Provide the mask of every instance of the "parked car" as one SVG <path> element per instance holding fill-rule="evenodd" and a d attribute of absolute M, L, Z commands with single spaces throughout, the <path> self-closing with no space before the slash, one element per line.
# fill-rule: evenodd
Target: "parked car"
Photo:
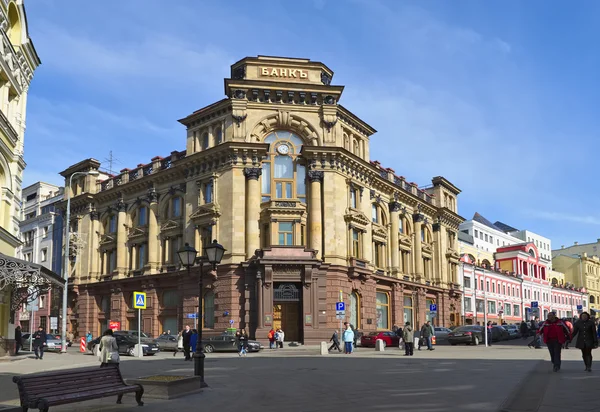
<path fill-rule="evenodd" d="M 484 342 L 484 335 L 483 337 L 484 329 L 482 326 L 472 325 L 468 325 L 462 326 L 456 328 L 446 336 L 449 343 L 454 346 L 458 344 L 477 345 L 482 342 Z"/>
<path fill-rule="evenodd" d="M 138 337 L 128 334 L 120 334 L 115 331 L 114 336 L 117 342 L 119 353 L 132 356 L 135 356 L 135 347 L 138 343 Z M 153 355 L 159 352 L 160 350 L 159 346 L 150 339 L 148 338 L 142 338 L 142 349 L 144 355 Z M 92 353 L 96 353 L 96 346 L 100 344 L 100 337 L 89 342 L 88 348 Z"/>
<path fill-rule="evenodd" d="M 62 346 L 62 342 L 60 336 L 56 336 L 51 334 L 47 334 L 46 341 L 47 345 L 46 346 L 45 351 L 61 351 Z M 31 336 L 30 332 L 22 335 L 22 342 L 26 349 L 28 349 L 32 343 L 30 340 Z"/>
<path fill-rule="evenodd" d="M 509 339 L 516 339 L 521 337 L 520 329 L 519 326 L 515 325 L 503 325 L 503 327 L 509 334 Z"/>
<path fill-rule="evenodd" d="M 171 335 L 161 335 L 157 338 L 153 340 L 159 347 L 161 351 L 177 351 L 178 347 L 178 340 L 177 336 Z"/>
<path fill-rule="evenodd" d="M 400 338 L 392 331 L 375 331 L 368 334 L 364 334 L 361 338 L 361 347 L 375 347 L 376 344 L 376 340 L 381 339 L 385 346 L 392 346 L 398 347 Z"/>
<path fill-rule="evenodd" d="M 509 334 L 507 330 L 502 326 L 498 325 L 493 325 L 492 328 L 492 342 L 504 341 L 509 339 Z"/>
<path fill-rule="evenodd" d="M 445 341 L 447 340 L 448 334 L 452 332 L 452 330 L 448 328 L 442 327 L 435 327 L 435 332 L 436 342 Z"/>
<path fill-rule="evenodd" d="M 202 341 L 205 353 L 220 352 L 238 352 L 238 341 L 234 335 L 225 332 L 222 335 L 205 338 Z M 264 348 L 258 341 L 252 340 L 248 340 L 248 352 L 257 352 Z"/>

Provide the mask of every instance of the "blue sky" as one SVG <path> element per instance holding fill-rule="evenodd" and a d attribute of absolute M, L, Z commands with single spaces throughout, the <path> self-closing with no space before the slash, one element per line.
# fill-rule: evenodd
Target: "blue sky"
<path fill-rule="evenodd" d="M 599 150 L 600 53 L 598 49 L 600 4 L 590 0 L 570 4 L 537 0 L 525 2 L 352 0 L 270 1 L 253 0 L 207 1 L 108 0 L 100 2 L 73 0 L 30 0 L 26 2 L 30 34 L 42 61 L 29 92 L 25 152 L 26 161 L 25 186 L 39 180 L 61 184 L 58 172 L 88 156 L 104 161 L 112 150 L 119 162 L 114 169 L 128 168 L 185 147 L 185 130 L 176 120 L 223 97 L 223 78 L 228 77 L 230 65 L 244 56 L 269 55 L 304 57 L 326 63 L 335 73 L 333 83 L 347 86 L 340 102 L 379 131 L 371 138 L 371 157 L 418 184 L 427 185 L 433 176 L 443 175 L 464 191 L 459 197 L 459 213 L 469 219 L 476 210 L 492 221 L 499 220 L 518 228 L 532 230 L 552 239 L 554 247 L 600 239 L 599 193 L 594 170 Z"/>

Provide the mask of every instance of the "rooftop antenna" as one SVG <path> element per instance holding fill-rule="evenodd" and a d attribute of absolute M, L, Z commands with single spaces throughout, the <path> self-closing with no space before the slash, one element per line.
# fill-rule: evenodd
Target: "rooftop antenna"
<path fill-rule="evenodd" d="M 109 157 L 104 159 L 107 163 L 108 161 L 108 173 L 111 175 L 113 175 L 113 166 L 116 164 L 120 163 L 119 159 L 117 159 L 113 156 L 113 152 L 112 149 L 109 153 Z"/>

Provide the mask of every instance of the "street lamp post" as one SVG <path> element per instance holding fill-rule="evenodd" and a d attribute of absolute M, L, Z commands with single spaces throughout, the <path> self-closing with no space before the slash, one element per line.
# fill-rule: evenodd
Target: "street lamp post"
<path fill-rule="evenodd" d="M 211 244 L 203 248 L 203 255 L 199 258 L 200 264 L 199 289 L 198 292 L 198 312 L 197 316 L 198 322 L 198 329 L 196 350 L 194 354 L 194 375 L 200 377 L 201 387 L 209 386 L 205 383 L 204 376 L 204 365 L 205 355 L 203 351 L 202 342 L 203 318 L 203 266 L 206 262 L 212 265 L 212 269 L 216 271 L 218 265 L 221 261 L 225 251 L 224 247 L 217 242 L 217 240 L 213 240 Z M 187 268 L 188 276 L 191 274 L 191 267 L 196 263 L 198 251 L 187 243 L 184 247 L 177 252 L 182 265 Z"/>
<path fill-rule="evenodd" d="M 72 174 L 69 179 L 69 183 L 65 194 L 67 194 L 66 218 L 64 222 L 65 226 L 66 237 L 65 242 L 63 272 L 64 281 L 65 281 L 63 288 L 62 311 L 62 321 L 61 344 L 61 353 L 67 353 L 67 343 L 66 338 L 67 328 L 68 284 L 70 264 L 69 263 L 70 235 L 70 209 L 71 197 L 70 192 L 72 185 L 73 176 L 98 176 L 99 172 L 96 170 L 91 170 L 87 172 L 76 172 Z"/>

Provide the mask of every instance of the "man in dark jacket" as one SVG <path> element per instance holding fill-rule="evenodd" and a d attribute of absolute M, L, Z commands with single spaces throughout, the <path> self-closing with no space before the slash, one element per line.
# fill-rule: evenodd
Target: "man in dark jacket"
<path fill-rule="evenodd" d="M 182 333 L 183 342 L 183 346 L 185 358 L 186 361 L 191 360 L 190 349 L 191 351 L 191 338 L 193 333 L 189 325 L 186 325 L 184 330 Z"/>
<path fill-rule="evenodd" d="M 420 331 L 421 336 L 420 334 L 419 345 L 418 350 L 421 350 L 421 346 L 427 346 L 428 350 L 430 350 L 431 351 L 435 349 L 432 347 L 431 338 L 434 334 L 434 331 L 432 326 L 431 325 L 430 321 L 427 321 L 422 327 Z"/>
<path fill-rule="evenodd" d="M 15 356 L 19 354 L 19 350 L 22 349 L 22 336 L 21 327 L 19 326 L 18 325 L 15 329 Z"/>
<path fill-rule="evenodd" d="M 40 326 L 36 332 L 32 335 L 35 357 L 36 355 L 36 359 L 43 359 L 44 352 L 44 348 L 47 343 L 47 337 L 46 333 L 42 327 Z"/>
<path fill-rule="evenodd" d="M 334 342 L 333 343 L 329 348 L 328 351 L 331 351 L 332 349 L 336 349 L 340 352 L 342 352 L 341 347 L 340 349 L 339 342 L 338 331 L 336 330 L 334 330 L 334 332 L 330 340 L 330 342 Z"/>

